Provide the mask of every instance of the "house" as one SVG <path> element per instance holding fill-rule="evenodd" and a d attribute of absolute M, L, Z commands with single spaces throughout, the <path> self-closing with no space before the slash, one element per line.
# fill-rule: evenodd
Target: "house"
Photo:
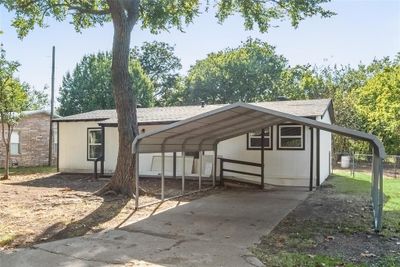
<path fill-rule="evenodd" d="M 10 151 L 10 164 L 13 166 L 21 166 L 25 167 L 30 166 L 43 166 L 48 165 L 49 152 L 50 120 L 51 113 L 46 110 L 38 110 L 34 111 L 26 111 L 22 113 L 22 118 L 14 128 L 11 136 Z M 3 140 L 0 140 L 0 162 L 1 166 L 4 166 L 5 156 L 5 149 Z M 53 145 L 52 162 L 55 166 L 56 160 L 57 138 L 53 138 Z M 54 126 L 53 136 L 57 136 L 57 130 Z M 0 132 L 1 130 L 1 124 L 0 126 Z"/>
<path fill-rule="evenodd" d="M 274 185 L 301 186 L 309 186 L 310 178 L 310 167 L 313 168 L 314 185 L 321 183 L 330 175 L 331 133 L 323 130 L 312 132 L 310 127 L 281 120 L 278 124 L 271 123 L 264 130 L 263 138 L 259 129 L 219 142 L 217 146 L 218 156 L 229 159 L 256 163 L 260 162 L 261 139 L 264 139 L 264 183 Z M 94 169 L 94 161 L 104 153 L 101 170 L 105 174 L 112 174 L 116 164 L 118 148 L 118 135 L 116 110 L 98 110 L 56 119 L 59 131 L 58 135 L 59 153 L 58 167 L 61 172 L 76 173 L 92 173 Z M 180 121 L 222 108 L 229 105 L 201 105 L 195 106 L 137 108 L 139 131 L 142 135 Z M 329 124 L 334 122 L 333 108 L 331 99 L 283 101 L 253 103 L 254 106 L 276 111 Z M 200 162 L 199 153 L 195 150 L 185 152 L 185 165 L 182 161 L 182 154 L 179 150 L 175 152 L 165 153 L 165 176 L 182 175 L 183 164 L 186 176 L 198 176 L 200 172 Z M 141 153 L 139 158 L 140 166 L 139 170 L 141 176 L 161 176 L 161 153 L 151 153 Z M 243 173 L 227 173 L 226 175 L 241 180 L 251 181 L 259 183 L 260 178 L 245 174 L 255 172 L 255 167 L 250 165 L 239 166 L 238 171 Z M 211 177 L 213 169 L 213 150 L 203 151 L 201 172 L 203 177 Z M 316 156 L 309 157 L 312 146 Z"/>

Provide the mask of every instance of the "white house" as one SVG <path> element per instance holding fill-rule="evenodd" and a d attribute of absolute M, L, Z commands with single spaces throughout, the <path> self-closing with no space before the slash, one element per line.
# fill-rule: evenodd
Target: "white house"
<path fill-rule="evenodd" d="M 317 130 L 312 133 L 310 127 L 292 123 L 280 123 L 265 128 L 264 139 L 264 175 L 266 184 L 296 186 L 309 186 L 311 173 L 314 186 L 323 182 L 328 176 L 330 172 L 331 132 Z M 116 114 L 115 110 L 98 110 L 56 119 L 58 126 L 58 142 L 59 146 L 58 165 L 60 172 L 77 173 L 92 173 L 94 169 L 94 161 L 104 153 L 99 169 L 105 174 L 112 174 L 116 165 L 118 146 L 118 134 Z M 169 107 L 137 108 L 139 128 L 140 133 L 145 133 L 188 118 L 220 108 L 226 105 L 205 105 L 201 106 L 189 106 Z M 311 100 L 281 101 L 256 103 L 253 105 L 330 124 L 334 121 L 332 103 L 330 99 Z M 218 143 L 217 149 L 218 157 L 256 163 L 260 163 L 261 135 L 259 131 L 246 133 Z M 140 153 L 140 176 L 159 176 L 161 171 L 161 153 Z M 165 176 L 182 175 L 182 157 L 180 152 L 165 154 Z M 190 176 L 198 176 L 199 154 L 195 151 L 185 153 L 185 175 Z M 205 178 L 211 176 L 213 167 L 213 151 L 204 151 L 202 174 Z M 255 166 L 241 165 L 226 163 L 229 169 L 245 172 L 255 173 L 260 170 Z M 260 178 L 239 173 L 226 172 L 224 175 L 259 183 Z M 313 146 L 314 153 L 310 153 Z"/>

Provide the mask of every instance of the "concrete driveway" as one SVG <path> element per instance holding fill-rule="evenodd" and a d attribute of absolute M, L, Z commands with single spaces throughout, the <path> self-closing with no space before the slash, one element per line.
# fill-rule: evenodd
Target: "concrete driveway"
<path fill-rule="evenodd" d="M 205 197 L 152 216 L 119 229 L 82 237 L 68 239 L 36 245 L 31 249 L 19 250 L 10 254 L 0 254 L 0 266 L 107 266 L 262 266 L 260 262 L 250 253 L 249 248 L 259 241 L 260 237 L 268 233 L 293 209 L 309 195 L 305 189 L 275 189 L 270 191 L 238 190 L 226 191 Z"/>

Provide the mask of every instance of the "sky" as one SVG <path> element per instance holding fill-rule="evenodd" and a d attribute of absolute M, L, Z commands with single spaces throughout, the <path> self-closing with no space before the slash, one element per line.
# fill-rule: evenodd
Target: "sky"
<path fill-rule="evenodd" d="M 258 38 L 276 47 L 276 51 L 288 59 L 290 65 L 303 64 L 309 64 L 318 66 L 339 64 L 355 66 L 361 62 L 367 64 L 375 58 L 379 59 L 386 56 L 394 57 L 400 50 L 400 0 L 334 0 L 323 6 L 333 11 L 338 15 L 328 18 L 312 17 L 302 21 L 296 30 L 287 21 L 275 23 L 277 27 L 272 28 L 266 33 L 260 33 L 256 30 L 245 32 L 242 18 L 238 15 L 232 16 L 222 24 L 218 24 L 213 12 L 202 14 L 190 25 L 181 32 L 174 30 L 156 35 L 150 33 L 137 27 L 132 32 L 131 46 L 139 46 L 146 41 L 163 41 L 175 46 L 175 53 L 181 59 L 183 67 L 180 73 L 184 75 L 197 60 L 204 59 L 208 53 L 219 51 L 229 47 L 236 47 L 249 37 Z M 50 84 L 51 76 L 51 57 L 52 45 L 56 46 L 56 97 L 64 75 L 68 71 L 72 71 L 75 66 L 85 54 L 111 50 L 113 30 L 111 24 L 85 30 L 81 33 L 76 33 L 72 25 L 67 22 L 59 22 L 48 20 L 49 27 L 43 29 L 37 28 L 22 40 L 18 39 L 15 29 L 10 26 L 12 15 L 0 6 L 0 29 L 5 33 L 0 36 L 0 41 L 7 52 L 7 59 L 17 60 L 21 65 L 17 76 L 23 81 L 32 85 L 37 89 L 41 89 Z"/>

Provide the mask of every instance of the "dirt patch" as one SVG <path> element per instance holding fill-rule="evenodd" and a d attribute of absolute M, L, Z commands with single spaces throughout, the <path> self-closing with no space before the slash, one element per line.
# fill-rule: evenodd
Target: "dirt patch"
<path fill-rule="evenodd" d="M 77 236 L 117 227 L 126 221 L 139 220 L 155 213 L 181 204 L 211 193 L 203 192 L 179 198 L 143 208 L 135 211 L 133 200 L 119 196 L 97 197 L 92 194 L 99 189 L 106 183 L 108 179 L 93 180 L 91 175 L 43 174 L 33 174 L 31 175 L 15 175 L 9 180 L 0 182 L 0 249 L 5 249 L 29 246 L 36 243 L 53 240 Z M 148 194 L 140 197 L 140 206 L 160 200 L 160 179 L 154 178 L 141 178 L 140 185 Z M 176 196 L 180 194 L 181 186 L 181 180 L 165 179 L 165 193 L 166 197 Z M 187 180 L 185 186 L 187 192 L 198 189 L 198 182 L 193 180 Z M 206 180 L 202 187 L 210 185 Z"/>
<path fill-rule="evenodd" d="M 356 265 L 381 266 L 382 260 L 389 257 L 396 267 L 400 262 L 400 240 L 399 235 L 385 236 L 375 233 L 372 227 L 372 213 L 369 195 L 357 195 L 341 194 L 335 191 L 334 186 L 328 181 L 293 211 L 267 236 L 263 237 L 260 244 L 255 249 L 255 253 L 269 266 L 281 266 L 282 262 L 287 266 L 307 266 L 311 264 L 317 266 L 348 266 Z M 286 262 L 281 260 L 288 255 L 292 257 Z M 328 262 L 328 265 L 317 265 L 321 262 Z M 315 258 L 319 256 L 318 260 L 307 260 Z"/>

